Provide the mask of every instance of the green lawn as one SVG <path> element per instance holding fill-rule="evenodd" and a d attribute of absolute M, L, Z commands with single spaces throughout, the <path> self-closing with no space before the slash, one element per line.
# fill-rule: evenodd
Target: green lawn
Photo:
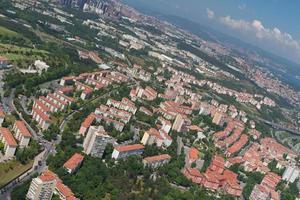
<path fill-rule="evenodd" d="M 33 160 L 28 163 L 29 164 L 23 165 L 19 162 L 15 160 L 4 163 L 0 163 L 0 188 L 2 187 L 26 171 L 31 168 L 33 164 Z"/>
<path fill-rule="evenodd" d="M 49 53 L 47 51 L 31 48 L 24 47 L 20 47 L 15 45 L 7 44 L 1 44 L 0 42 L 0 56 L 4 56 L 8 58 L 14 65 L 19 67 L 20 68 L 28 68 L 29 65 L 33 64 L 34 61 L 39 59 L 42 60 L 47 60 L 49 55 Z"/>
<path fill-rule="evenodd" d="M 11 37 L 18 37 L 19 35 L 19 34 L 4 27 L 0 26 L 0 35 L 3 35 Z"/>

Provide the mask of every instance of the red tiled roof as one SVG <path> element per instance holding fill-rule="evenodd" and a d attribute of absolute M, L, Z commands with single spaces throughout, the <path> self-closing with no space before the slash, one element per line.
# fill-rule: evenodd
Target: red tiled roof
<path fill-rule="evenodd" d="M 69 93 L 73 91 L 73 87 L 71 86 L 66 86 L 61 88 L 58 90 L 58 91 L 64 94 L 67 93 Z"/>
<path fill-rule="evenodd" d="M 52 181 L 55 180 L 59 179 L 57 175 L 51 171 L 49 170 L 47 170 L 43 172 L 42 175 L 39 176 L 40 179 L 44 182 Z"/>
<path fill-rule="evenodd" d="M 40 100 L 49 104 L 49 105 L 54 107 L 58 109 L 61 109 L 61 106 L 60 106 L 49 99 L 43 96 L 40 96 Z"/>
<path fill-rule="evenodd" d="M 132 151 L 136 150 L 140 150 L 146 148 L 142 145 L 140 144 L 132 144 L 134 145 L 129 145 L 119 146 L 115 147 L 116 150 L 120 152 Z"/>
<path fill-rule="evenodd" d="M 1 127 L 0 128 L 0 133 L 3 137 L 8 145 L 9 146 L 13 147 L 17 147 L 17 144 L 12 134 L 9 130 L 9 129 Z"/>
<path fill-rule="evenodd" d="M 280 182 L 281 178 L 280 176 L 272 172 L 268 172 L 263 179 L 261 183 L 261 185 L 264 185 L 271 189 L 275 189 L 278 183 Z"/>
<path fill-rule="evenodd" d="M 60 99 L 55 96 L 53 96 L 55 95 L 50 93 L 47 95 L 49 100 L 49 98 L 53 101 L 54 100 L 58 102 L 63 105 L 64 105 L 68 104 L 64 101 Z"/>
<path fill-rule="evenodd" d="M 3 118 L 5 117 L 5 115 L 4 111 L 0 108 L 0 117 Z"/>
<path fill-rule="evenodd" d="M 197 160 L 199 157 L 199 151 L 195 148 L 193 147 L 189 149 L 189 159 L 192 160 Z"/>
<path fill-rule="evenodd" d="M 242 134 L 241 138 L 230 147 L 226 150 L 227 152 L 231 154 L 235 153 L 241 149 L 248 141 L 248 136 L 244 134 Z"/>
<path fill-rule="evenodd" d="M 241 163 L 243 162 L 243 158 L 240 156 L 236 157 L 228 158 L 227 161 L 232 164 Z"/>
<path fill-rule="evenodd" d="M 75 153 L 69 160 L 64 163 L 63 167 L 69 169 L 73 170 L 74 169 L 83 161 L 84 158 L 85 157 L 78 153 Z"/>
<path fill-rule="evenodd" d="M 96 117 L 94 113 L 92 113 L 82 122 L 81 126 L 85 127 L 86 128 L 87 128 L 91 125 L 95 118 Z"/>
<path fill-rule="evenodd" d="M 18 119 L 15 123 L 16 126 L 19 130 L 22 136 L 27 137 L 31 137 L 31 133 L 29 131 L 26 127 L 25 123 L 23 121 L 19 120 Z"/>
<path fill-rule="evenodd" d="M 203 129 L 196 125 L 191 125 L 187 127 L 188 129 L 194 131 L 199 131 L 197 132 L 202 131 L 203 131 Z"/>
<path fill-rule="evenodd" d="M 34 99 L 34 101 L 37 105 L 39 107 L 45 112 L 49 112 L 50 110 L 46 105 L 39 100 L 38 99 Z"/>
<path fill-rule="evenodd" d="M 198 177 L 202 177 L 203 176 L 197 168 L 186 168 L 190 175 Z"/>
<path fill-rule="evenodd" d="M 56 187 L 57 190 L 65 197 L 74 197 L 74 194 L 70 188 L 65 185 L 61 182 L 57 182 Z"/>
<path fill-rule="evenodd" d="M 0 61 L 8 61 L 8 58 L 4 57 L 5 56 L 0 56 Z"/>
<path fill-rule="evenodd" d="M 55 94 L 59 95 L 61 97 L 66 100 L 70 102 L 73 102 L 74 100 L 74 98 L 67 96 L 59 92 L 55 92 Z"/>
<path fill-rule="evenodd" d="M 33 108 L 33 111 L 37 113 L 37 115 L 38 115 L 45 121 L 51 122 L 51 121 L 48 115 L 45 114 L 40 110 L 36 108 Z"/>
<path fill-rule="evenodd" d="M 153 156 L 144 158 L 144 160 L 145 160 L 150 163 L 163 160 L 169 159 L 172 157 L 168 154 L 160 154 L 162 155 Z"/>

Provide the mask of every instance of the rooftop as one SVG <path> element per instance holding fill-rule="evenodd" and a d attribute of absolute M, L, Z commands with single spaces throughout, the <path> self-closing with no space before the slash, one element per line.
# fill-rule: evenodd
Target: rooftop
<path fill-rule="evenodd" d="M 63 167 L 69 169 L 73 170 L 74 169 L 83 161 L 84 158 L 85 157 L 78 153 L 75 153 L 71 158 L 64 163 Z"/>
<path fill-rule="evenodd" d="M 144 149 L 144 146 L 140 144 L 135 144 L 131 145 L 126 145 L 114 147 L 116 148 L 114 149 L 120 152 L 132 151 L 136 150 L 140 150 Z"/>

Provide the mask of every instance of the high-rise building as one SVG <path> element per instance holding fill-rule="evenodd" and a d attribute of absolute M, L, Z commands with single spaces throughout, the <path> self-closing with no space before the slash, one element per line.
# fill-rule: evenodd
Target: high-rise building
<path fill-rule="evenodd" d="M 72 4 L 72 0 L 60 0 L 60 4 L 64 6 L 71 6 Z"/>
<path fill-rule="evenodd" d="M 51 200 L 55 189 L 56 181 L 56 176 L 53 172 L 47 171 L 42 174 L 42 175 L 38 177 L 33 179 L 30 185 L 28 192 L 26 196 L 26 199 L 31 200 Z"/>
<path fill-rule="evenodd" d="M 83 143 L 83 148 L 84 148 L 83 152 L 94 157 L 102 158 L 103 154 L 107 144 L 109 143 L 113 143 L 113 138 L 108 135 L 102 126 L 91 126 L 88 131 Z"/>

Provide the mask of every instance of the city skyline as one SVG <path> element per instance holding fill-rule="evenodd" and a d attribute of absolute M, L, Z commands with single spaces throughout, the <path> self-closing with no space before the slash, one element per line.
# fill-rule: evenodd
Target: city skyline
<path fill-rule="evenodd" d="M 264 1 L 249 1 L 245 0 L 231 1 L 214 1 L 200 0 L 202 1 L 189 0 L 184 2 L 177 0 L 173 1 L 165 0 L 161 0 L 147 1 L 143 0 L 139 1 L 125 0 L 124 2 L 137 8 L 140 9 L 158 12 L 163 14 L 179 16 L 210 27 L 228 35 L 233 36 L 246 42 L 254 44 L 270 52 L 293 61 L 300 63 L 300 44 L 299 40 L 300 36 L 300 30 L 299 28 L 293 19 L 297 19 L 298 15 L 296 10 L 299 6 L 299 2 L 294 1 L 288 4 L 285 2 L 280 0 Z"/>

